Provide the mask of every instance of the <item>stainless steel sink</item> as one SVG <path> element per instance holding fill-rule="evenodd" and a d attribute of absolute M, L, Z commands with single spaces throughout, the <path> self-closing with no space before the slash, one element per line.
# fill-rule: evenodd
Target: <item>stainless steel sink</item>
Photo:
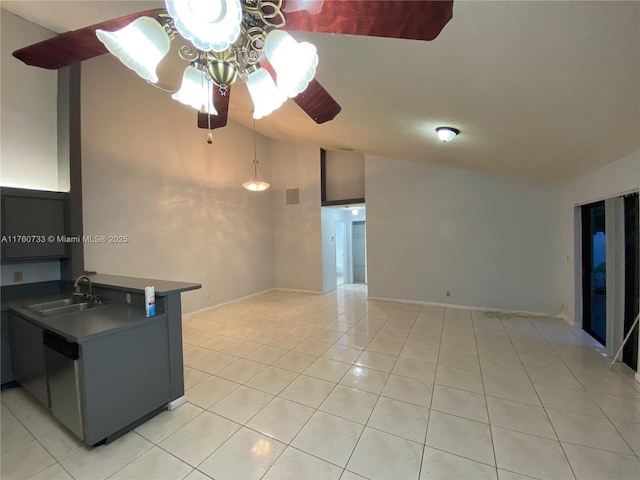
<path fill-rule="evenodd" d="M 80 312 L 96 306 L 100 304 L 90 300 L 82 296 L 74 296 L 74 297 L 35 304 L 27 306 L 30 310 L 34 311 L 43 316 L 48 317 L 63 315 Z"/>
<path fill-rule="evenodd" d="M 66 298 L 64 299 L 57 300 L 30 305 L 29 304 L 28 308 L 34 311 L 40 311 L 53 308 L 65 306 L 74 304 L 74 298 Z"/>
<path fill-rule="evenodd" d="M 96 305 L 95 303 L 83 302 L 84 303 L 79 303 L 62 306 L 40 310 L 41 311 L 37 312 L 46 317 L 49 317 L 74 313 L 80 312 L 91 308 Z"/>

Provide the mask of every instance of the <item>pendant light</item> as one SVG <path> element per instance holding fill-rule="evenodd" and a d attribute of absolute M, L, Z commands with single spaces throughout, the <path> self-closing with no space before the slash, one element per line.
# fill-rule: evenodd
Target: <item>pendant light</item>
<path fill-rule="evenodd" d="M 253 172 L 251 180 L 244 183 L 241 185 L 246 189 L 252 191 L 263 191 L 269 188 L 270 184 L 266 182 L 258 180 L 258 165 L 256 145 L 256 138 L 255 119 L 254 117 L 253 132 L 254 160 L 253 161 Z"/>

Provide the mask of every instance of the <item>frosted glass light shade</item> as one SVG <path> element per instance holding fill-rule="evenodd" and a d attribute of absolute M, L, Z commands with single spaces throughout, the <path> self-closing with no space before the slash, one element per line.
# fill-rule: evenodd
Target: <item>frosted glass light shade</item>
<path fill-rule="evenodd" d="M 170 48 L 170 40 L 169 36 L 162 26 L 155 20 L 149 17 L 140 17 L 125 27 L 117 31 L 113 32 L 97 29 L 96 36 L 114 56 L 118 58 L 124 65 L 133 70 L 141 77 L 150 82 L 157 83 L 158 79 L 156 69 L 161 60 L 166 56 Z"/>
<path fill-rule="evenodd" d="M 182 83 L 179 91 L 173 94 L 172 98 L 184 104 L 199 110 L 204 106 L 204 112 L 209 114 L 216 115 L 218 114 L 213 103 L 213 92 L 214 84 L 206 72 L 190 65 L 184 71 Z"/>
<path fill-rule="evenodd" d="M 265 47 L 265 55 L 277 74 L 277 87 L 291 99 L 305 90 L 315 75 L 318 62 L 318 57 L 316 47 L 308 42 L 298 42 L 287 32 L 279 30 L 273 30 L 266 36 Z"/>
<path fill-rule="evenodd" d="M 446 142 L 453 140 L 458 134 L 460 131 L 452 127 L 437 127 L 436 131 L 440 140 Z"/>
<path fill-rule="evenodd" d="M 253 191 L 263 191 L 269 188 L 270 184 L 269 183 L 255 180 L 251 180 L 242 184 L 243 187 L 248 190 Z"/>
<path fill-rule="evenodd" d="M 247 86 L 254 105 L 254 111 L 253 118 L 259 119 L 270 114 L 284 103 L 286 97 L 276 86 L 269 73 L 264 69 L 259 69 L 250 74 L 247 79 Z"/>
<path fill-rule="evenodd" d="M 220 52 L 225 50 L 235 42 L 240 34 L 243 11 L 239 0 L 165 0 L 166 8 L 173 19 L 178 32 L 186 39 L 190 41 L 200 50 Z"/>

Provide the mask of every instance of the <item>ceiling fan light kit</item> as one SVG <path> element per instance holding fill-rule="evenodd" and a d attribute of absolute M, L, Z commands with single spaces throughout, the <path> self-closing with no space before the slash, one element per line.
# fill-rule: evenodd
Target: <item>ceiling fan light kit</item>
<path fill-rule="evenodd" d="M 281 11 L 282 1 L 247 0 L 243 3 L 239 0 L 164 0 L 170 19 L 165 24 L 191 43 L 180 47 L 179 56 L 189 63 L 184 72 L 182 86 L 173 98 L 204 113 L 218 115 L 213 105 L 210 82 L 224 95 L 238 77 L 247 83 L 254 106 L 254 118 L 258 119 L 271 113 L 282 105 L 287 98 L 293 98 L 305 90 L 315 75 L 318 59 L 316 47 L 307 42 L 298 42 L 287 32 L 279 30 L 286 22 Z M 157 83 L 156 67 L 169 50 L 171 37 L 155 18 L 143 17 L 115 32 L 98 31 L 98 37 L 112 53 L 150 83 Z M 262 66 L 261 61 L 270 65 L 276 79 Z"/>
<path fill-rule="evenodd" d="M 448 142 L 454 139 L 460 132 L 459 130 L 453 127 L 446 127 L 442 126 L 435 129 L 439 138 L 443 142 Z"/>

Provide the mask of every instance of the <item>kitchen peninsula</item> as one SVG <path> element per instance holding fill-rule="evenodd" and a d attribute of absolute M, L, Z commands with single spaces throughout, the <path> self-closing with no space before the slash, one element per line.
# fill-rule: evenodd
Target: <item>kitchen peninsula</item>
<path fill-rule="evenodd" d="M 72 283 L 60 281 L 56 291 L 31 291 L 28 297 L 10 298 L 3 290 L 2 306 L 3 324 L 8 323 L 12 365 L 12 378 L 50 410 L 54 416 L 90 446 L 114 439 L 165 409 L 177 407 L 185 402 L 183 368 L 181 316 L 181 293 L 201 288 L 200 284 L 96 274 L 92 274 L 77 283 L 83 295 L 74 295 Z M 144 290 L 145 286 L 154 286 L 156 298 L 156 316 L 149 318 L 145 317 Z"/>

